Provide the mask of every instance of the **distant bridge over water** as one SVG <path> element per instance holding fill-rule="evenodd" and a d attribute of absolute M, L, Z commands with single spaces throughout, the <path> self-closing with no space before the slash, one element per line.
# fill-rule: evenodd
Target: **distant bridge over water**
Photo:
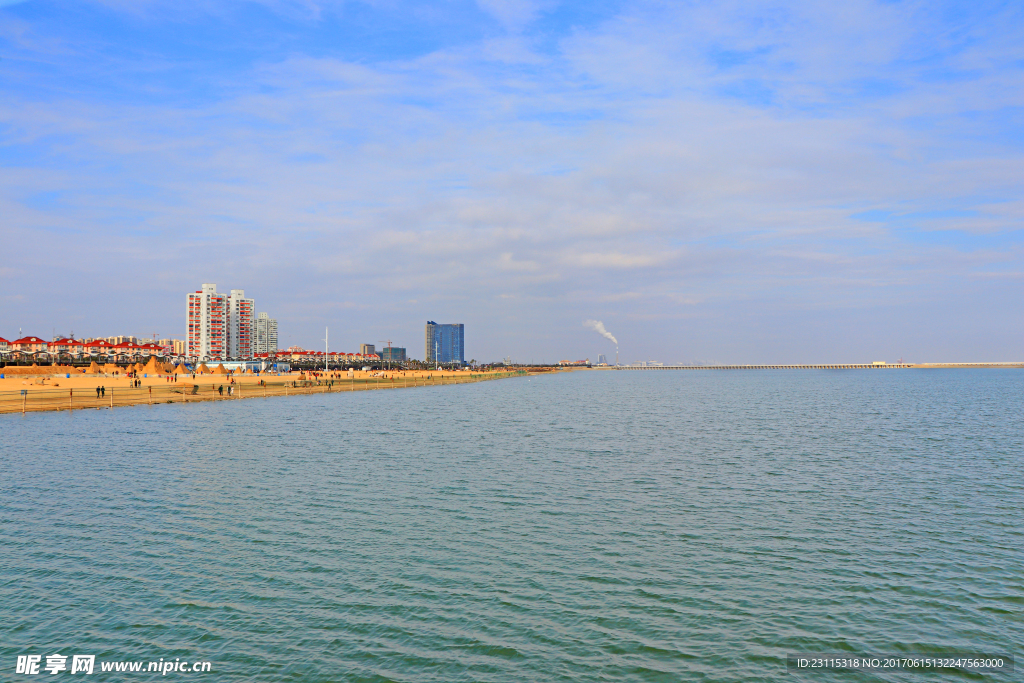
<path fill-rule="evenodd" d="M 762 370 L 785 369 L 886 369 L 931 368 L 1024 368 L 1024 362 L 996 362 L 994 363 L 883 363 L 837 363 L 815 364 L 784 364 L 732 365 L 728 364 L 714 365 L 651 365 L 643 364 L 612 366 L 597 369 L 628 370 Z"/>

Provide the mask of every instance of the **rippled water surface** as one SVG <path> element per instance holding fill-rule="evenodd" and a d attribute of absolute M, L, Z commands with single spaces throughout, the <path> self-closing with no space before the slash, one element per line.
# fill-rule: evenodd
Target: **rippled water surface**
<path fill-rule="evenodd" d="M 581 372 L 448 387 L 0 417 L 0 680 L 33 680 L 13 674 L 17 654 L 92 653 L 100 660 L 209 659 L 215 672 L 173 677 L 223 681 L 740 681 L 781 679 L 787 652 L 973 652 L 1017 654 L 1024 637 L 1024 372 L 1007 370 Z M 796 673 L 786 681 L 923 680 L 918 674 Z M 85 680 L 127 680 L 140 675 L 97 673 Z M 1022 680 L 1002 674 L 964 680 Z"/>

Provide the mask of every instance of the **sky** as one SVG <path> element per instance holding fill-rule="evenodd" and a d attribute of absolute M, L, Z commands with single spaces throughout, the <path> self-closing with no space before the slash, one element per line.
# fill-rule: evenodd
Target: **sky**
<path fill-rule="evenodd" d="M 617 340 L 620 361 L 732 363 L 1024 361 L 1024 4 L 1017 2 L 759 2 L 691 2 L 511 0 L 195 0 L 0 0 L 0 334 L 184 337 L 186 293 L 215 282 L 219 290 L 242 289 L 279 323 L 281 347 L 323 348 L 325 327 L 335 351 L 388 340 L 422 359 L 425 322 L 464 323 L 468 359 L 541 362 L 615 355 L 616 345 L 595 330 L 596 320 Z"/>

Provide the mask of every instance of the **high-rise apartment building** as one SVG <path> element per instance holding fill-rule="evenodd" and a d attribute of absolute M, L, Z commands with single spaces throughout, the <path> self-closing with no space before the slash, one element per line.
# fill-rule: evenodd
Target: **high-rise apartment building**
<path fill-rule="evenodd" d="M 188 344 L 188 355 L 205 360 L 216 358 L 223 359 L 227 357 L 227 294 L 218 294 L 216 285 L 204 284 L 203 289 L 188 293 L 188 324 L 185 340 Z"/>
<path fill-rule="evenodd" d="M 228 357 L 234 359 L 251 358 L 255 352 L 255 319 L 254 300 L 250 298 L 245 298 L 244 290 L 234 288 L 229 295 L 228 320 Z"/>
<path fill-rule="evenodd" d="M 400 362 L 404 363 L 407 360 L 405 347 L 382 347 L 380 354 L 381 360 L 387 362 Z"/>
<path fill-rule="evenodd" d="M 376 353 L 374 344 L 360 344 L 360 356 L 368 356 L 373 355 Z"/>
<path fill-rule="evenodd" d="M 427 362 L 443 364 L 456 363 L 465 364 L 464 340 L 464 324 L 439 324 L 429 320 L 426 325 L 425 336 L 425 358 Z"/>
<path fill-rule="evenodd" d="M 258 314 L 256 321 L 256 335 L 255 352 L 258 354 L 276 353 L 278 349 L 278 324 L 276 319 L 270 319 L 266 311 Z"/>
<path fill-rule="evenodd" d="M 204 283 L 201 289 L 187 295 L 187 336 L 185 340 L 187 355 L 204 360 L 224 360 L 232 358 L 250 358 L 254 355 L 255 337 L 254 300 L 244 296 L 244 290 L 231 290 L 230 294 L 217 293 L 215 284 Z"/>
<path fill-rule="evenodd" d="M 228 351 L 228 295 L 216 293 L 216 284 L 203 283 L 201 290 L 188 294 L 187 311 L 187 355 L 203 360 L 214 359 L 226 359 Z"/>

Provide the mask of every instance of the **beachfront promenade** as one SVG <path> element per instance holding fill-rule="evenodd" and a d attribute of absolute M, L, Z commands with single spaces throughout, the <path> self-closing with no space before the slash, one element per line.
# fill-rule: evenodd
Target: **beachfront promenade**
<path fill-rule="evenodd" d="M 115 407 L 248 399 L 375 390 L 457 385 L 524 375 L 525 370 L 503 372 L 467 373 L 393 373 L 386 377 L 354 377 L 307 379 L 271 376 L 262 380 L 230 383 L 230 378 L 222 375 L 205 375 L 172 383 L 155 381 L 140 387 L 125 386 L 105 377 L 81 378 L 106 387 L 102 395 L 98 395 L 94 386 L 80 386 L 67 388 L 32 385 L 13 391 L 0 391 L 0 413 L 14 413 L 111 408 Z"/>

